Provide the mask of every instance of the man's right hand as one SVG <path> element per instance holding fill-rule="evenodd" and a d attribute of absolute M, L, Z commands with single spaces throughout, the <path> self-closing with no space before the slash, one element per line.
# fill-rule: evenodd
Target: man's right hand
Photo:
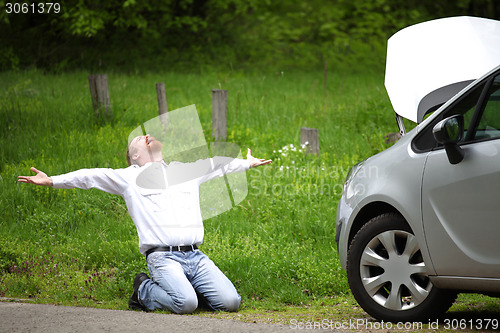
<path fill-rule="evenodd" d="M 47 176 L 44 172 L 40 171 L 33 167 L 31 167 L 31 171 L 35 172 L 37 174 L 34 176 L 18 176 L 18 182 L 35 184 L 36 185 L 49 186 L 53 186 L 53 183 L 51 178 Z"/>

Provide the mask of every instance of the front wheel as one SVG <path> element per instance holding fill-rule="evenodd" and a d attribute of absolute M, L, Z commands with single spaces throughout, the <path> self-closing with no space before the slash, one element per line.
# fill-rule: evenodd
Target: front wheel
<path fill-rule="evenodd" d="M 421 253 L 417 239 L 403 218 L 400 214 L 388 213 L 374 218 L 358 231 L 350 246 L 347 258 L 347 275 L 351 291 L 359 304 L 370 315 L 380 320 L 396 322 L 427 320 L 443 313 L 451 306 L 456 298 L 456 292 L 439 289 L 433 286 L 427 275 L 427 269 Z"/>

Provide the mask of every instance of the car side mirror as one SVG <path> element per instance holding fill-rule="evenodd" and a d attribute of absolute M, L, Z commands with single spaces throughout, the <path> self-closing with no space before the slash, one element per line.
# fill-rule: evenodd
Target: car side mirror
<path fill-rule="evenodd" d="M 450 164 L 456 164 L 460 162 L 464 159 L 464 152 L 458 144 L 462 138 L 464 133 L 464 119 L 462 115 L 456 115 L 445 119 L 436 124 L 433 129 L 433 134 L 436 141 L 444 145 Z"/>

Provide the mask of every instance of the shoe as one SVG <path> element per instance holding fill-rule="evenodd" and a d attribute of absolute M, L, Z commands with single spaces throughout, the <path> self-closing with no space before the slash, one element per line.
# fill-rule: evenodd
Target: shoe
<path fill-rule="evenodd" d="M 130 296 L 128 304 L 129 305 L 129 309 L 143 311 L 147 311 L 147 308 L 140 303 L 138 297 L 138 290 L 142 283 L 147 280 L 149 279 L 148 275 L 144 273 L 140 273 L 136 275 L 136 276 L 133 283 L 133 294 Z"/>

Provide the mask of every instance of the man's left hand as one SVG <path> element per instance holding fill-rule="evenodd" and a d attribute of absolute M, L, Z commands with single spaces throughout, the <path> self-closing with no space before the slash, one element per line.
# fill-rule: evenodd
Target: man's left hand
<path fill-rule="evenodd" d="M 256 158 L 251 155 L 251 151 L 249 147 L 248 149 L 247 156 L 247 160 L 250 164 L 250 166 L 251 168 L 263 165 L 268 164 L 272 162 L 272 160 L 268 160 Z"/>

